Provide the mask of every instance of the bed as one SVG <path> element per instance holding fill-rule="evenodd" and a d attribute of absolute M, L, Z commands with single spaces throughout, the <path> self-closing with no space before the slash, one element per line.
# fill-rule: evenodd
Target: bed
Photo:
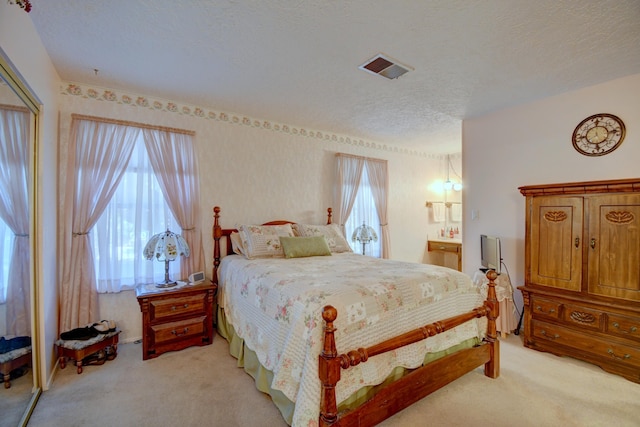
<path fill-rule="evenodd" d="M 218 285 L 217 332 L 229 341 L 231 353 L 255 380 L 258 389 L 269 394 L 288 424 L 295 426 L 373 426 L 463 375 L 484 365 L 484 374 L 493 379 L 499 375 L 499 343 L 496 330 L 498 307 L 495 289 L 496 274 L 490 271 L 487 299 L 483 301 L 480 292 L 467 275 L 444 267 L 377 259 L 352 253 L 337 227 L 331 223 L 331 208 L 326 225 L 315 226 L 275 220 L 261 225 L 241 225 L 236 229 L 223 229 L 220 225 L 220 207 L 214 207 L 214 251 L 213 279 Z"/>

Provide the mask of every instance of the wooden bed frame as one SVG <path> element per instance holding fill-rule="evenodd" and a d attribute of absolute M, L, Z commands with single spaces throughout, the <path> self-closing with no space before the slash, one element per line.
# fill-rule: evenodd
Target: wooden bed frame
<path fill-rule="evenodd" d="M 324 342 L 322 352 L 319 356 L 319 379 L 321 383 L 321 399 L 319 421 L 319 427 L 355 427 L 374 426 L 458 378 L 484 364 L 484 375 L 496 379 L 499 375 L 499 343 L 497 336 L 496 320 L 499 314 L 499 306 L 495 290 L 497 274 L 491 269 L 486 275 L 489 280 L 487 298 L 482 306 L 476 308 L 469 312 L 435 322 L 366 348 L 359 348 L 341 354 L 337 352 L 334 334 L 336 330 L 334 323 L 338 314 L 336 309 L 331 306 L 324 307 L 322 315 L 324 322 Z M 355 409 L 338 414 L 335 389 L 340 378 L 341 370 L 366 362 L 369 358 L 428 338 L 454 328 L 470 320 L 487 316 L 487 330 L 483 341 L 480 345 L 450 354 L 413 370 L 399 379 L 378 390 L 373 397 Z M 212 280 L 217 284 L 217 272 L 221 260 L 220 241 L 222 237 L 226 237 L 226 254 L 232 254 L 232 248 L 229 236 L 236 229 L 222 229 L 219 224 L 220 207 L 213 208 L 214 216 L 213 234 L 214 244 L 214 263 Z M 281 220 L 265 223 L 262 225 L 279 225 L 293 222 Z M 332 211 L 329 207 L 327 224 L 331 224 Z"/>

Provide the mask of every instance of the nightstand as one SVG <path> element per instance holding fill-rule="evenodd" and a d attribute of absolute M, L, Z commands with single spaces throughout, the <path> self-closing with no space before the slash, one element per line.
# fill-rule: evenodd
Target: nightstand
<path fill-rule="evenodd" d="M 213 339 L 213 302 L 217 284 L 179 285 L 174 288 L 158 288 L 152 285 L 141 285 L 136 288 L 136 293 L 142 314 L 143 352 L 143 360 L 156 357 L 161 354 L 170 351 L 175 351 L 196 345 L 202 346 L 211 344 Z"/>

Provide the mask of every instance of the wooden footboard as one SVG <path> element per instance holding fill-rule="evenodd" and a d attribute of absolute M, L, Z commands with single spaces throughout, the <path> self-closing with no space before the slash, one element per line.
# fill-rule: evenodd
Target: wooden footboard
<path fill-rule="evenodd" d="M 484 304 L 470 312 L 430 324 L 367 348 L 360 348 L 341 354 L 337 353 L 334 334 L 335 330 L 333 323 L 337 317 L 337 310 L 331 306 L 325 307 L 322 315 L 325 322 L 323 351 L 319 358 L 319 377 L 322 384 L 319 423 L 320 427 L 335 426 L 373 426 L 472 370 L 484 364 L 485 375 L 491 378 L 497 378 L 499 374 L 499 342 L 497 338 L 496 320 L 499 314 L 499 308 L 495 288 L 496 272 L 491 270 L 486 274 L 489 281 L 487 298 Z M 386 352 L 414 343 L 449 330 L 470 320 L 485 316 L 488 320 L 486 335 L 482 344 L 473 348 L 463 350 L 439 359 L 414 370 L 407 375 L 385 387 L 367 402 L 355 409 L 338 415 L 335 388 L 340 378 L 341 370 L 366 362 L 368 358 Z"/>

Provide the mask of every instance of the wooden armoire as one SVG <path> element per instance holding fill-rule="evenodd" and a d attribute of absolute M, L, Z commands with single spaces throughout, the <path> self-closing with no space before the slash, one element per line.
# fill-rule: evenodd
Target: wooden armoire
<path fill-rule="evenodd" d="M 526 186 L 518 188 L 526 198 L 525 283 L 520 288 L 524 301 L 524 342 L 527 347 L 564 356 L 569 356 L 596 364 L 605 370 L 622 376 L 640 384 L 640 178 L 632 179 Z"/>

